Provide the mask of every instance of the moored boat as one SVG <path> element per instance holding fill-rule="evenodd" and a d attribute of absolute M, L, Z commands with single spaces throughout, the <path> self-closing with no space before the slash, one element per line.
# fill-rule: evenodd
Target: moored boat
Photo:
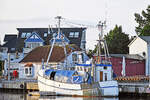
<path fill-rule="evenodd" d="M 69 63 L 66 58 L 64 61 L 64 64 L 58 65 L 54 68 L 54 67 L 48 65 L 48 62 L 50 58 L 53 48 L 55 44 L 55 40 L 58 39 L 62 40 L 62 45 L 60 45 L 64 47 L 64 51 L 66 54 L 65 47 L 63 41 L 64 41 L 62 37 L 60 36 L 60 21 L 61 17 L 59 15 L 58 18 L 58 23 L 59 27 L 58 31 L 58 37 L 54 38 L 56 37 L 53 38 L 53 42 L 48 59 L 46 65 L 43 64 L 42 67 L 38 73 L 38 82 L 39 90 L 41 95 L 60 95 L 79 96 L 118 96 L 118 85 L 117 81 L 114 81 L 112 77 L 112 66 L 111 62 L 106 58 L 106 55 L 102 62 L 101 55 L 97 55 L 95 59 L 87 61 L 85 61 L 89 63 L 82 63 L 81 64 L 80 59 L 83 58 L 81 54 L 82 53 L 78 53 L 80 56 L 77 61 L 74 65 L 68 67 Z M 99 39 L 98 46 L 100 46 L 100 40 Z M 104 42 L 104 46 L 106 42 L 105 41 L 101 41 Z"/>

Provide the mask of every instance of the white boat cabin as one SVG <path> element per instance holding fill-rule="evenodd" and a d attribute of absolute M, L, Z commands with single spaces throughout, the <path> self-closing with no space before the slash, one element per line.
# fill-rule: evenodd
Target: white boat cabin
<path fill-rule="evenodd" d="M 112 80 L 112 65 L 110 64 L 96 64 L 95 67 L 95 73 L 96 71 L 95 76 L 96 76 L 95 79 L 96 82 L 107 81 Z"/>

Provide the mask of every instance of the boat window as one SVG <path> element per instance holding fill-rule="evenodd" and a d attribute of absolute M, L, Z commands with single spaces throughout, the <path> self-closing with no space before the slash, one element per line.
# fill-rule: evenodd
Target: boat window
<path fill-rule="evenodd" d="M 91 68 L 88 68 L 88 72 L 92 71 L 91 70 Z"/>
<path fill-rule="evenodd" d="M 84 55 L 85 54 L 81 53 L 82 57 L 82 62 L 84 62 Z"/>
<path fill-rule="evenodd" d="M 104 69 L 107 70 L 107 66 L 104 66 Z"/>
<path fill-rule="evenodd" d="M 72 59 L 74 63 L 77 62 L 77 54 L 72 54 Z"/>
<path fill-rule="evenodd" d="M 107 81 L 107 73 L 105 73 L 105 81 Z"/>
<path fill-rule="evenodd" d="M 56 72 L 54 70 L 50 75 L 50 79 L 53 80 L 54 80 L 54 79 Z"/>
<path fill-rule="evenodd" d="M 32 68 L 30 66 L 29 70 L 29 74 L 32 74 Z"/>

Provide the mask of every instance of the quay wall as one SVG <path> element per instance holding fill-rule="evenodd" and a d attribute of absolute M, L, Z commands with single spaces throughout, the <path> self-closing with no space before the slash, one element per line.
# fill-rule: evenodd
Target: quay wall
<path fill-rule="evenodd" d="M 118 82 L 119 90 L 119 94 L 123 93 L 134 94 L 150 94 L 149 82 L 147 80 L 146 82 L 144 81 L 142 82 Z M 15 81 L 1 81 L 0 84 L 0 90 L 10 90 L 15 91 L 13 90 L 17 91 L 18 89 L 18 91 L 22 90 L 24 92 L 38 91 L 39 89 L 38 90 L 38 85 L 37 81 L 17 81 L 19 82 Z"/>
<path fill-rule="evenodd" d="M 144 83 L 146 82 L 135 83 L 137 82 L 134 82 L 130 83 L 118 83 L 119 87 L 119 93 L 130 93 L 143 94 L 150 94 L 149 82 L 148 84 L 148 82 Z"/>
<path fill-rule="evenodd" d="M 1 81 L 0 84 L 0 89 L 3 90 L 11 90 L 9 91 L 13 90 L 11 91 L 15 90 L 18 91 L 16 90 L 20 91 L 21 90 L 25 92 L 32 91 L 38 91 L 38 85 L 36 80 L 32 81 L 34 80 L 30 81 L 29 80 L 27 81 L 28 80 L 22 81 L 18 80 L 20 81 L 8 81 L 4 80 L 6 81 Z"/>

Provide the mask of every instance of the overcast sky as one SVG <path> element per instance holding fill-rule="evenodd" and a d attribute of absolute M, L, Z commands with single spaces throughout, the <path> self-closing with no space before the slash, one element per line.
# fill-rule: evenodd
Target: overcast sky
<path fill-rule="evenodd" d="M 60 15 L 62 16 L 68 20 L 77 23 L 96 26 L 96 25 L 100 20 L 104 21 L 106 18 L 107 22 L 107 26 L 106 31 L 108 31 L 111 29 L 113 29 L 116 24 L 118 25 L 122 25 L 123 30 L 126 34 L 135 35 L 135 26 L 137 25 L 134 19 L 134 13 L 141 13 L 141 11 L 146 9 L 149 4 L 150 6 L 150 0 L 0 0 L 0 38 L 2 42 L 4 35 L 9 33 L 10 34 L 14 33 L 18 34 L 16 28 L 20 27 L 48 27 L 48 25 L 52 23 L 54 17 L 58 16 L 56 15 Z M 97 29 L 93 28 L 89 28 L 87 31 L 87 48 L 93 48 L 95 44 L 98 34 L 98 33 Z"/>

